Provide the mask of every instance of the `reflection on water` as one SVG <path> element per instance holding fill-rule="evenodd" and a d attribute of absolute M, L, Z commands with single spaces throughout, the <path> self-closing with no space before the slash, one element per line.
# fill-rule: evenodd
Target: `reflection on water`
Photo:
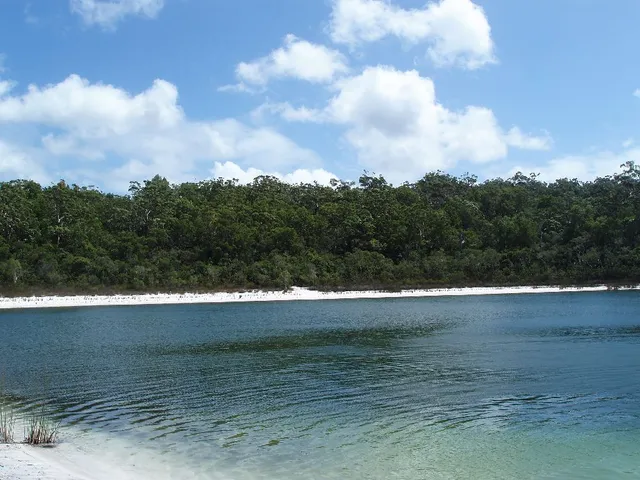
<path fill-rule="evenodd" d="M 605 478 L 640 475 L 640 338 L 640 294 L 614 293 L 229 305 L 97 308 L 56 311 L 9 312 L 0 314 L 0 374 L 6 377 L 6 391 L 24 412 L 46 397 L 54 415 L 63 421 L 68 439 L 102 437 L 115 453 L 117 441 L 127 446 L 119 454 L 141 458 L 143 450 L 155 462 L 210 478 L 212 470 L 228 478 L 559 478 Z"/>

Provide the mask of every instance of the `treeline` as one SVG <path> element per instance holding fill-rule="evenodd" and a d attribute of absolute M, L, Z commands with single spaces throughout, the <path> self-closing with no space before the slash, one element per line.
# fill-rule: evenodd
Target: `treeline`
<path fill-rule="evenodd" d="M 0 288 L 3 293 L 57 291 L 148 291 L 207 290 L 229 288 L 284 288 L 294 286 L 332 287 L 541 284 L 624 283 L 640 281 L 640 169 L 630 161 L 619 174 L 584 183 L 566 179 L 544 184 L 534 175 L 478 182 L 474 176 L 455 177 L 439 172 L 429 174 L 415 183 L 392 187 L 381 176 L 362 175 L 358 184 L 336 181 L 330 186 L 285 184 L 272 177 L 258 177 L 250 186 L 223 179 L 175 185 L 158 176 L 141 184 L 132 182 L 128 195 L 117 195 L 61 182 L 47 187 L 23 180 L 0 183 Z"/>

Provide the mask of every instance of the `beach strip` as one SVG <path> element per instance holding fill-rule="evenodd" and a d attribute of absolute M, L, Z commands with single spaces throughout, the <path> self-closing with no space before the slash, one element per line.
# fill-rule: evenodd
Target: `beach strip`
<path fill-rule="evenodd" d="M 147 478 L 162 479 L 170 477 L 146 468 L 145 464 L 136 468 L 123 462 L 117 463 L 111 459 L 100 458 L 94 454 L 89 454 L 81 450 L 75 445 L 64 442 L 51 447 L 33 446 L 22 443 L 6 444 L 0 444 L 0 480 L 30 480 L 34 479 L 45 480 L 139 480 Z"/>
<path fill-rule="evenodd" d="M 541 286 L 448 288 L 432 289 L 412 289 L 397 291 L 372 290 L 368 291 L 322 291 L 298 287 L 294 287 L 286 291 L 267 291 L 259 290 L 232 292 L 200 293 L 168 293 L 121 295 L 33 296 L 29 297 L 0 297 L 0 309 L 59 308 L 110 306 L 170 305 L 191 304 L 217 304 L 247 302 L 312 301 L 325 300 L 411 298 L 489 295 L 530 294 L 588 292 L 610 291 L 611 287 L 604 285 L 583 287 Z M 640 285 L 615 288 L 619 290 L 640 290 Z"/>

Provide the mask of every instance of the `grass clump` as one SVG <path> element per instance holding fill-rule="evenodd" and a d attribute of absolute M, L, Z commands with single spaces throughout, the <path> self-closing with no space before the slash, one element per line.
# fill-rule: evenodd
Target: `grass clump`
<path fill-rule="evenodd" d="M 30 445 L 48 445 L 56 443 L 60 426 L 60 422 L 55 422 L 49 419 L 46 415 L 43 406 L 41 410 L 31 415 L 25 429 L 25 438 L 24 442 Z"/>
<path fill-rule="evenodd" d="M 15 418 L 14 411 L 12 407 L 10 399 L 4 393 L 4 373 L 0 377 L 0 443 L 14 443 L 14 434 Z"/>
<path fill-rule="evenodd" d="M 0 443 L 14 443 L 14 435 L 15 417 L 12 409 L 7 405 L 3 402 L 0 401 Z"/>
<path fill-rule="evenodd" d="M 45 402 L 41 402 L 29 415 L 26 419 L 20 414 L 20 423 L 24 425 L 24 432 L 25 434 L 24 443 L 31 445 L 50 445 L 56 443 L 60 426 L 60 422 L 56 422 L 50 419 L 47 414 Z M 14 434 L 16 421 L 15 408 L 14 410 L 15 403 L 9 396 L 4 394 L 4 376 L 0 376 L 0 444 L 7 443 L 14 443 Z"/>

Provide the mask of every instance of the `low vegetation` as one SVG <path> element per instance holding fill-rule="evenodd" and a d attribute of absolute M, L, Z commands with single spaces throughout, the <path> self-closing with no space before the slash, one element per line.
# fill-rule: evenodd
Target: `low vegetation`
<path fill-rule="evenodd" d="M 15 416 L 14 415 L 13 409 L 0 399 L 0 443 L 14 443 Z"/>
<path fill-rule="evenodd" d="M 43 445 L 56 443 L 60 424 L 49 419 L 45 414 L 44 409 L 42 411 L 31 415 L 25 428 L 25 443 L 32 445 Z"/>
<path fill-rule="evenodd" d="M 0 293 L 12 295 L 30 293 L 103 293 L 131 291 L 193 291 L 253 288 L 286 288 L 292 285 L 326 288 L 374 286 L 380 288 L 533 284 L 635 283 L 640 280 L 640 168 L 629 161 L 618 174 L 586 182 L 564 179 L 549 183 L 519 173 L 508 179 L 496 179 L 480 182 L 472 175 L 456 177 L 438 172 L 428 174 L 415 183 L 393 186 L 380 176 L 363 175 L 357 184 L 335 180 L 333 186 L 285 184 L 272 177 L 259 177 L 249 186 L 222 179 L 173 185 L 158 176 L 142 183 L 132 183 L 128 195 L 117 195 L 61 182 L 44 188 L 35 182 L 20 180 L 0 183 Z"/>
<path fill-rule="evenodd" d="M 27 419 L 24 429 L 24 443 L 32 445 L 48 445 L 56 443 L 59 431 L 60 423 L 52 420 L 42 411 L 31 414 Z M 15 442 L 15 433 L 16 417 L 12 408 L 4 404 L 0 404 L 0 443 L 9 444 Z"/>
<path fill-rule="evenodd" d="M 30 413 L 25 416 L 18 417 L 15 412 L 15 408 L 12 401 L 2 394 L 2 385 L 0 382 L 0 444 L 10 444 L 15 442 L 15 428 L 17 423 L 24 426 L 24 443 L 34 445 L 43 445 L 52 444 L 56 442 L 58 438 L 60 423 L 52 420 L 48 414 L 45 403 L 41 404 Z"/>

